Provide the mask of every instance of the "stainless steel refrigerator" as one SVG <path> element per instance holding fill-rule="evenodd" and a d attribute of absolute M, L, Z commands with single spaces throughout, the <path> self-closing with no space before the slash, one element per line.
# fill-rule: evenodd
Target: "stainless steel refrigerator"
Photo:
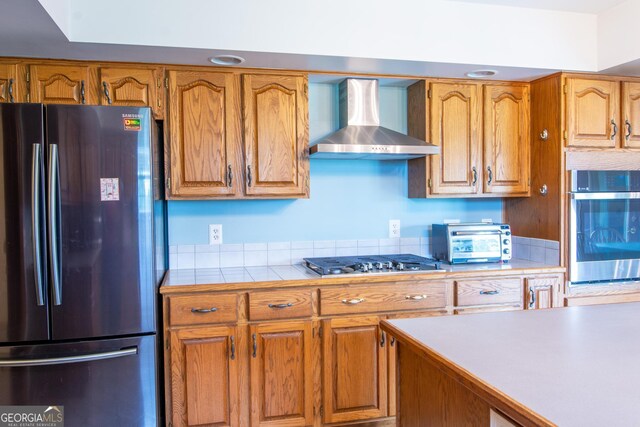
<path fill-rule="evenodd" d="M 0 104 L 0 405 L 64 405 L 65 426 L 156 426 L 160 421 L 159 349 L 157 344 L 158 306 L 157 288 L 166 270 L 166 208 L 160 182 L 162 153 L 158 141 L 158 131 L 148 108 L 24 104 Z"/>

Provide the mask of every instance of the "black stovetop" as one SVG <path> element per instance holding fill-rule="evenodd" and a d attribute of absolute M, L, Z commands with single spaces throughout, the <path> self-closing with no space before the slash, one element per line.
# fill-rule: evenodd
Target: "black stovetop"
<path fill-rule="evenodd" d="M 407 272 L 430 271 L 440 269 L 440 264 L 437 260 L 410 254 L 394 254 L 392 255 L 375 255 L 334 257 L 304 258 L 305 263 L 307 267 L 321 275 L 325 276 L 329 275 L 354 274 L 389 273 Z"/>

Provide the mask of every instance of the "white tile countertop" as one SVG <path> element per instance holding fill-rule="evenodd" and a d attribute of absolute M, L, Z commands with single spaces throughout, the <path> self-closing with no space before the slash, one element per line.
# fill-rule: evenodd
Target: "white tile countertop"
<path fill-rule="evenodd" d="M 332 278 L 364 277 L 361 275 L 336 275 L 322 277 L 306 268 L 302 263 L 292 265 L 274 266 L 217 268 L 183 269 L 170 270 L 165 286 L 182 285 L 244 283 L 274 281 L 301 280 L 321 280 Z M 375 276 L 414 275 L 419 274 L 426 275 L 437 272 L 453 273 L 458 272 L 481 271 L 501 271 L 519 269 L 557 267 L 556 265 L 535 262 L 527 260 L 514 259 L 511 263 L 506 264 L 496 263 L 455 265 L 442 264 L 439 271 L 367 274 L 367 276 Z"/>

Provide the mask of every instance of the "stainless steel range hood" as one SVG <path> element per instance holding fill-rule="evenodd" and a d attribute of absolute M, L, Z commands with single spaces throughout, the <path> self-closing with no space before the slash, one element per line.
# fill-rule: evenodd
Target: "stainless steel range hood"
<path fill-rule="evenodd" d="M 440 147 L 426 142 L 380 126 L 379 114 L 378 81 L 373 79 L 345 79 L 339 86 L 339 121 L 341 129 L 310 146 L 310 154 L 313 158 L 336 159 L 378 159 L 382 160 L 403 159 L 411 159 L 440 153 Z"/>

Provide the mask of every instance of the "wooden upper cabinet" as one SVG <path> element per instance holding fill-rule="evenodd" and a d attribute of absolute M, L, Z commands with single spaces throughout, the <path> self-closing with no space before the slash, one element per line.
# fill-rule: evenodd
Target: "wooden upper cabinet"
<path fill-rule="evenodd" d="M 185 329 L 170 331 L 171 347 L 171 384 L 172 418 L 173 426 L 199 426 L 203 425 L 228 426 L 237 426 L 239 422 L 239 404 L 237 333 L 236 327 L 221 326 L 217 327 Z"/>
<path fill-rule="evenodd" d="M 311 320 L 302 322 L 279 322 L 268 324 L 250 326 L 251 344 L 250 372 L 251 390 L 251 426 L 307 426 L 313 424 L 313 375 L 312 352 L 312 329 Z"/>
<path fill-rule="evenodd" d="M 239 167 L 242 154 L 241 125 L 238 76 L 232 73 L 212 72 L 169 71 L 169 89 L 170 93 L 169 114 L 171 164 L 170 171 L 170 193 L 172 197 L 194 197 L 201 198 L 237 195 L 241 190 L 241 168 Z"/>
<path fill-rule="evenodd" d="M 20 90 L 21 85 L 19 84 L 18 73 L 18 65 L 14 64 L 10 64 L 0 63 L 0 103 L 5 103 L 22 102 Z"/>
<path fill-rule="evenodd" d="M 577 78 L 566 78 L 566 112 L 567 146 L 580 147 L 616 147 L 619 136 L 624 130 L 620 118 L 620 93 L 618 81 L 581 79 Z"/>
<path fill-rule="evenodd" d="M 622 125 L 621 130 L 622 146 L 628 148 L 640 148 L 640 82 L 622 82 Z"/>
<path fill-rule="evenodd" d="M 529 88 L 524 85 L 498 85 L 486 84 L 484 91 L 484 192 L 502 195 L 527 195 L 529 190 L 529 181 L 530 167 L 529 163 L 530 141 L 529 129 L 530 113 Z"/>
<path fill-rule="evenodd" d="M 162 88 L 162 69 L 143 69 L 127 68 L 99 67 L 99 104 L 104 105 L 146 107 L 150 107 L 154 112 L 154 118 L 161 119 L 164 115 L 164 91 Z"/>
<path fill-rule="evenodd" d="M 431 184 L 430 193 L 439 195 L 450 194 L 473 194 L 477 192 L 482 171 L 482 166 L 480 154 L 481 133 L 482 125 L 478 94 L 480 86 L 473 84 L 431 83 L 430 99 L 431 142 L 441 147 L 441 154 L 430 156 L 431 168 Z"/>
<path fill-rule="evenodd" d="M 246 165 L 245 194 L 253 196 L 309 197 L 308 112 L 307 78 L 303 76 L 287 75 L 266 75 L 248 74 L 243 76 L 243 105 L 245 156 Z"/>
<path fill-rule="evenodd" d="M 378 316 L 361 318 L 339 318 L 323 321 L 323 391 L 324 423 L 334 423 L 383 417 L 387 415 L 387 349 L 386 334 L 380 330 Z"/>
<path fill-rule="evenodd" d="M 96 90 L 90 79 L 90 67 L 79 65 L 31 65 L 29 68 L 28 80 L 30 97 L 30 102 L 50 104 L 96 104 Z"/>

